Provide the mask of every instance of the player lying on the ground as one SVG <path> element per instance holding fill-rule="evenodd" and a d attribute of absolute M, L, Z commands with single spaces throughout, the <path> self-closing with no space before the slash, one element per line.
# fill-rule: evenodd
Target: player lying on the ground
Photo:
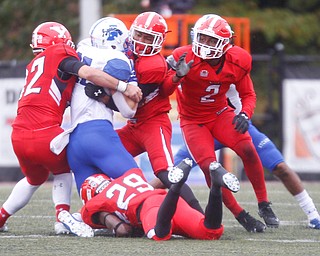
<path fill-rule="evenodd" d="M 132 169 L 119 178 L 112 180 L 108 177 L 100 174 L 91 176 L 82 184 L 81 195 L 84 205 L 81 211 L 83 221 L 93 228 L 104 228 L 113 229 L 115 236 L 130 236 L 133 229 L 139 228 L 143 229 L 143 232 L 148 238 L 156 240 L 169 240 L 173 234 L 196 239 L 213 240 L 219 239 L 223 233 L 224 228 L 222 224 L 222 205 L 221 186 L 225 187 L 234 192 L 238 191 L 240 187 L 238 179 L 233 174 L 229 173 L 217 162 L 213 162 L 210 168 L 211 184 L 207 207 L 204 215 L 189 206 L 179 195 L 181 187 L 187 179 L 192 165 L 192 160 L 188 159 L 184 159 L 181 163 L 172 170 L 168 172 L 168 177 L 172 184 L 168 191 L 161 189 L 154 189 L 146 180 L 142 172 L 139 168 Z"/>

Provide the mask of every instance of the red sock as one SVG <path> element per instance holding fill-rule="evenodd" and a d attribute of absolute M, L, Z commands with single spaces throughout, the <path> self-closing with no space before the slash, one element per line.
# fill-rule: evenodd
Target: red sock
<path fill-rule="evenodd" d="M 70 210 L 70 205 L 64 204 L 60 204 L 55 207 L 56 211 L 56 220 L 59 221 L 58 219 L 58 215 L 61 211 L 65 210 L 69 212 Z"/>
<path fill-rule="evenodd" d="M 0 211 L 0 227 L 2 227 L 10 216 L 12 216 L 3 208 L 1 208 Z"/>

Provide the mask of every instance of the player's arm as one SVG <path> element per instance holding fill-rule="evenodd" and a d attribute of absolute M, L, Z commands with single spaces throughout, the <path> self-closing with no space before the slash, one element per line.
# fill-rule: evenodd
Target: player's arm
<path fill-rule="evenodd" d="M 132 227 L 128 224 L 124 222 L 124 221 L 120 219 L 114 214 L 107 212 L 100 212 L 99 215 L 99 220 L 100 224 L 106 226 L 106 228 L 113 230 L 116 237 L 127 237 L 131 236 L 132 232 Z"/>
<path fill-rule="evenodd" d="M 256 104 L 256 94 L 254 88 L 253 83 L 249 74 L 246 74 L 240 81 L 236 83 L 236 89 L 239 93 L 239 96 L 241 100 L 242 106 L 241 112 L 245 113 L 248 117 L 250 119 L 253 115 Z"/>
<path fill-rule="evenodd" d="M 112 99 L 114 103 L 114 104 L 119 111 L 123 117 L 127 118 L 131 118 L 135 115 L 138 105 L 138 103 L 132 100 L 128 97 L 121 93 L 117 91 L 115 91 L 112 95 Z"/>
<path fill-rule="evenodd" d="M 240 111 L 234 118 L 232 122 L 235 126 L 235 128 L 238 132 L 243 133 L 244 133 L 248 130 L 249 126 L 249 121 L 253 114 L 256 102 L 256 95 L 254 90 L 252 81 L 249 74 L 247 73 L 240 81 L 236 83 L 236 88 L 239 93 L 239 98 L 241 99 L 242 107 Z"/>
<path fill-rule="evenodd" d="M 140 89 L 135 85 L 121 81 L 100 70 L 91 67 L 86 65 L 78 60 L 77 58 L 73 57 L 69 57 L 60 62 L 59 69 L 64 71 L 78 76 L 92 82 L 97 85 L 114 90 L 118 91 L 129 97 L 131 99 L 136 102 L 140 101 L 142 97 L 142 93 Z"/>
<path fill-rule="evenodd" d="M 103 87 L 94 85 L 90 83 L 85 86 L 85 92 L 88 97 L 103 103 L 109 108 L 113 110 L 121 113 L 123 117 L 127 118 L 131 118 L 134 116 L 138 106 L 138 103 L 134 101 L 130 98 L 126 96 L 122 93 L 118 91 L 113 90 L 109 90 L 110 94 L 109 94 L 105 91 Z"/>

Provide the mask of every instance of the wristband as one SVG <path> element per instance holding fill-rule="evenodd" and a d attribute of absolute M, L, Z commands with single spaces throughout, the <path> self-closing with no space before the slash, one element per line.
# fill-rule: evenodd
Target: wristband
<path fill-rule="evenodd" d="M 123 93 L 124 92 L 127 90 L 128 84 L 129 83 L 124 82 L 119 80 L 117 87 L 117 89 L 116 90 Z"/>
<path fill-rule="evenodd" d="M 116 224 L 113 230 L 114 235 L 117 236 L 117 231 L 120 226 L 120 225 L 125 224 L 127 224 L 123 221 L 119 221 L 121 222 L 117 223 L 117 226 Z"/>
<path fill-rule="evenodd" d="M 175 73 L 176 77 L 180 79 L 184 77 L 186 75 L 182 76 L 179 76 L 176 72 L 176 75 Z"/>

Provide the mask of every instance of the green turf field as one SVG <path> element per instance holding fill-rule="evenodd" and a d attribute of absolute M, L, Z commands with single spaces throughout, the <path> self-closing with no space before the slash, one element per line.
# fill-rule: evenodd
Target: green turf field
<path fill-rule="evenodd" d="M 82 238 L 71 236 L 56 236 L 53 229 L 54 221 L 54 211 L 51 196 L 51 183 L 44 185 L 37 191 L 29 204 L 15 215 L 9 219 L 9 232 L 0 233 L 0 256 L 29 255 L 59 255 L 63 256 L 72 255 L 136 255 L 182 255 L 277 255 L 320 255 L 320 230 L 308 230 L 306 217 L 293 198 L 285 189 L 282 184 L 276 181 L 267 182 L 269 198 L 273 205 L 273 209 L 281 221 L 279 229 L 267 229 L 265 233 L 259 234 L 248 233 L 233 217 L 225 207 L 224 212 L 224 218 L 225 232 L 220 241 L 205 241 L 175 238 L 169 241 L 161 242 L 152 241 L 145 238 L 117 238 L 102 236 L 97 236 L 93 238 Z M 242 182 L 240 191 L 236 195 L 238 200 L 253 216 L 258 217 L 256 201 L 250 183 Z M 320 210 L 320 182 L 304 182 L 305 186 Z M 14 183 L 0 183 L 0 203 L 2 204 L 12 189 Z M 204 207 L 206 203 L 208 188 L 199 186 L 192 187 Z M 81 204 L 75 191 L 72 203 L 72 211 L 77 211 Z"/>

